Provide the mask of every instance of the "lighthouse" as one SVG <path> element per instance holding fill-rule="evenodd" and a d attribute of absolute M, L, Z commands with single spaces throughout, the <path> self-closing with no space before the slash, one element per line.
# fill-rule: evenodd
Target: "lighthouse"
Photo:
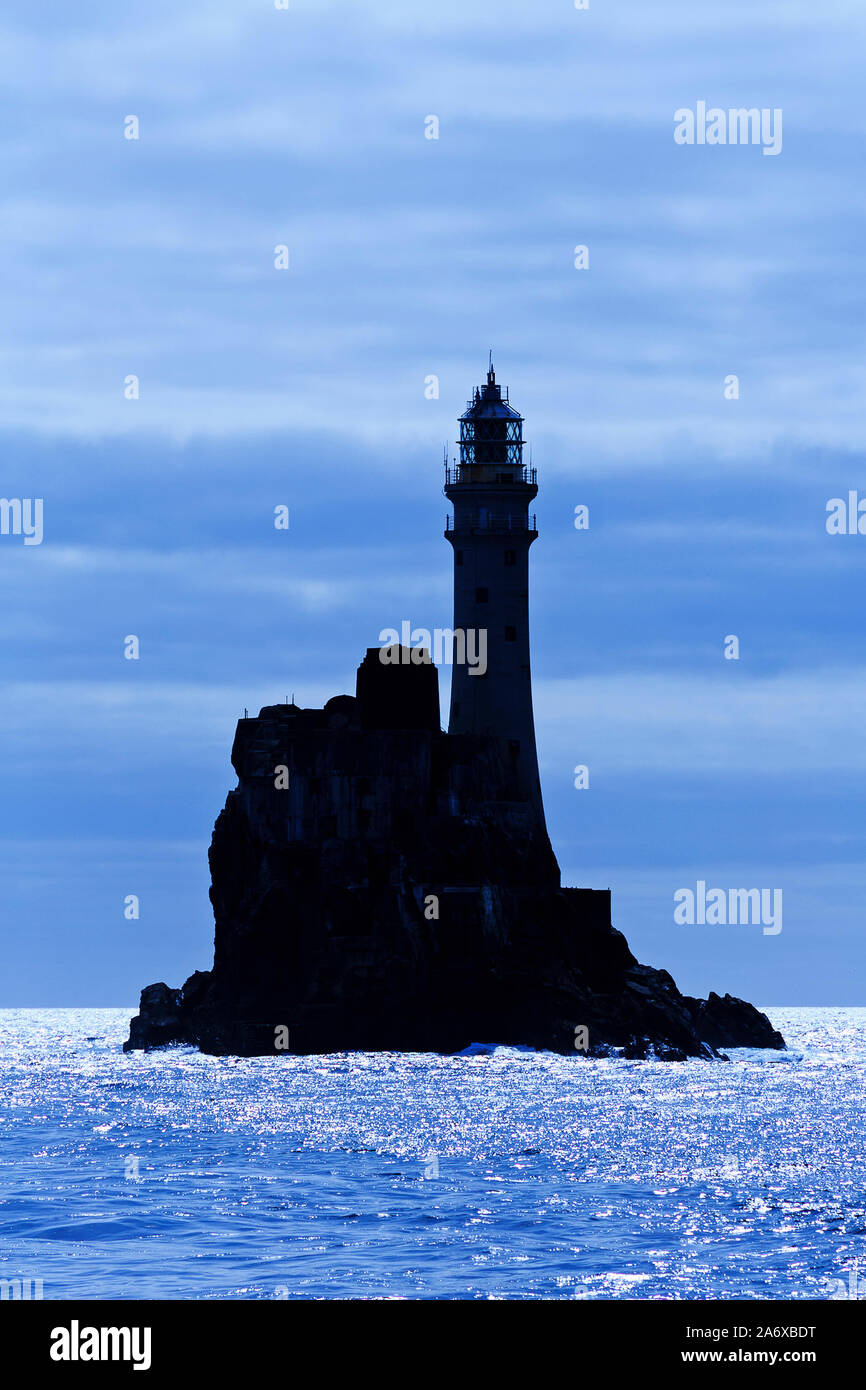
<path fill-rule="evenodd" d="M 543 811 L 536 750 L 531 687 L 529 628 L 529 548 L 537 536 L 535 516 L 527 509 L 537 493 L 536 470 L 523 465 L 523 417 L 509 403 L 508 392 L 497 383 L 491 359 L 485 384 L 477 389 L 460 418 L 459 464 L 446 466 L 444 491 L 455 511 L 446 520 L 445 536 L 454 552 L 454 632 L 486 631 L 487 662 L 485 672 L 459 661 L 456 640 L 452 676 L 449 734 L 485 734 L 502 740 L 503 754 L 513 766 L 520 798 L 533 806 L 543 825 Z"/>

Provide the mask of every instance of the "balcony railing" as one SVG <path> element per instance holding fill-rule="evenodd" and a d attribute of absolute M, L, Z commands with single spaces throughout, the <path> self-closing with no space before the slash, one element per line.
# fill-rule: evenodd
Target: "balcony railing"
<path fill-rule="evenodd" d="M 483 463 L 445 467 L 445 486 L 474 483 L 512 483 L 537 484 L 537 469 L 533 467 L 512 467 L 506 464 Z"/>
<path fill-rule="evenodd" d="M 486 533 L 501 534 L 512 532 L 537 532 L 536 515 L 532 514 L 526 518 L 509 516 L 487 515 L 472 517 L 461 522 L 460 528 L 456 527 L 454 518 L 450 515 L 446 515 L 445 528 L 446 533 L 454 532 L 458 529 L 463 533 L 480 534 Z"/>

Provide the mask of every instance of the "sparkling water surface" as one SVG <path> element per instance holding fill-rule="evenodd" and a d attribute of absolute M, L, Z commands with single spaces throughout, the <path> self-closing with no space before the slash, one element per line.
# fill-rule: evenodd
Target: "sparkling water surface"
<path fill-rule="evenodd" d="M 787 1053 L 735 1050 L 726 1062 L 670 1063 L 583 1059 L 509 1048 L 475 1047 L 461 1055 L 343 1054 L 325 1057 L 211 1058 L 187 1048 L 123 1055 L 131 1009 L 0 1011 L 0 1278 L 42 1278 L 45 1299 L 506 1298 L 804 1299 L 840 1296 L 859 1260 L 861 1295 L 866 1295 L 866 1140 L 862 1115 L 866 1074 L 866 1009 L 767 1009 L 790 1044 Z"/>

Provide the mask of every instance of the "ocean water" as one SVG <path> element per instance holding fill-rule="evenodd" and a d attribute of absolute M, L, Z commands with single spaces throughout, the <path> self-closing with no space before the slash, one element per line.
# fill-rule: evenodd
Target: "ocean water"
<path fill-rule="evenodd" d="M 124 1056 L 121 1050 L 132 1009 L 0 1011 L 0 1278 L 41 1279 L 44 1299 L 502 1298 L 659 1299 L 799 1299 L 840 1297 L 853 1286 L 866 1296 L 866 1009 L 768 1009 L 790 1044 L 786 1053 L 733 1050 L 730 1062 L 672 1063 L 596 1060 L 485 1046 L 458 1056 L 371 1054 L 256 1059 L 210 1058 L 186 1048 Z"/>

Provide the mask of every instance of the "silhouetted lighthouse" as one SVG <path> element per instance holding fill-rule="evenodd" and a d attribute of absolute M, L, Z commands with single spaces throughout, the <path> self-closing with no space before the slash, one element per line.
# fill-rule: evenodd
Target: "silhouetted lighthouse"
<path fill-rule="evenodd" d="M 503 396 L 490 361 L 486 384 L 477 390 L 460 419 L 460 461 L 456 469 L 446 465 L 445 493 L 454 507 L 454 517 L 447 517 L 445 535 L 454 549 L 454 630 L 482 629 L 487 631 L 487 673 L 474 675 L 472 665 L 453 661 L 449 734 L 489 734 L 503 739 L 508 758 L 514 762 L 522 797 L 533 804 L 543 819 L 536 750 L 531 687 L 528 598 L 528 561 L 530 544 L 536 537 L 535 516 L 528 515 L 528 506 L 537 493 L 536 472 L 523 466 L 522 417 Z"/>

